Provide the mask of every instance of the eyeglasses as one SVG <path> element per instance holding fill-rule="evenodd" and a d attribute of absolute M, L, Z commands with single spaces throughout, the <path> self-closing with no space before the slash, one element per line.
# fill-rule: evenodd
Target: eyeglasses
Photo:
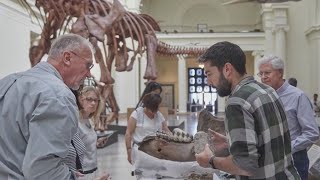
<path fill-rule="evenodd" d="M 262 77 L 262 76 L 269 77 L 272 72 L 273 71 L 267 71 L 265 72 L 261 72 L 257 73 L 257 76 Z"/>
<path fill-rule="evenodd" d="M 93 102 L 97 103 L 101 100 L 95 98 L 87 97 L 84 99 L 89 102 Z"/>
<path fill-rule="evenodd" d="M 71 53 L 83 60 L 88 64 L 86 65 L 88 70 L 92 69 L 94 65 L 94 64 L 87 62 L 87 60 L 75 53 L 76 52 L 70 51 Z"/>

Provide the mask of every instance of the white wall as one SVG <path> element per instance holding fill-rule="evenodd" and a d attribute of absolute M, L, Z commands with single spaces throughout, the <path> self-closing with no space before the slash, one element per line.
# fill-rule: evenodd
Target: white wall
<path fill-rule="evenodd" d="M 30 30 L 39 31 L 39 29 L 30 22 L 30 18 L 22 12 L 24 12 L 21 8 L 16 9 L 15 4 L 5 0 L 0 3 L 0 25 L 1 23 L 0 34 L 1 38 L 0 49 L 1 58 L 0 63 L 0 78 L 12 73 L 22 71 L 30 68 L 30 65 L 28 56 L 30 44 Z"/>
<path fill-rule="evenodd" d="M 169 32 L 173 32 L 173 30 L 177 30 L 179 32 L 197 32 L 197 24 L 207 24 L 209 29 L 216 31 L 214 32 L 251 30 L 261 27 L 260 14 L 259 16 L 260 5 L 257 3 L 245 3 L 234 5 L 222 6 L 222 1 L 212 0 L 142 0 L 141 3 L 143 3 L 142 12 L 150 14 L 160 24 L 162 31 L 166 30 Z"/>
<path fill-rule="evenodd" d="M 317 0 L 310 0 L 304 1 L 290 3 L 290 7 L 288 12 L 288 16 L 290 29 L 287 33 L 287 77 L 296 77 L 298 81 L 298 87 L 307 93 L 310 98 L 317 91 L 316 87 L 318 83 L 319 75 L 318 71 L 319 71 L 318 63 L 320 59 L 315 59 L 316 56 L 312 50 L 315 48 L 315 44 L 308 40 L 308 38 L 305 33 L 310 26 L 315 23 L 315 19 L 319 19 L 320 18 L 319 14 L 313 13 L 311 12 L 319 11 L 320 9 L 317 9 Z"/>

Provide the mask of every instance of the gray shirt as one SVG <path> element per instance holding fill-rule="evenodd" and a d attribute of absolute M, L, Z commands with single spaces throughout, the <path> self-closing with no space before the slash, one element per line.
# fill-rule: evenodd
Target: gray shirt
<path fill-rule="evenodd" d="M 310 101 L 303 91 L 297 88 L 292 86 L 287 82 L 285 81 L 283 85 L 277 90 L 277 92 L 285 108 L 286 113 L 290 132 L 291 138 L 292 153 L 294 153 L 305 149 L 313 144 L 319 137 L 319 131 L 318 126 L 315 119 L 313 109 Z"/>
<path fill-rule="evenodd" d="M 25 72 L 10 75 L 0 80 L 0 179 L 39 180 L 62 180 L 74 178 L 68 167 L 62 161 L 67 155 L 71 140 L 77 129 L 78 111 L 75 98 L 73 94 L 63 82 L 62 78 L 58 72 L 53 66 L 46 62 L 40 62 L 39 64 Z"/>

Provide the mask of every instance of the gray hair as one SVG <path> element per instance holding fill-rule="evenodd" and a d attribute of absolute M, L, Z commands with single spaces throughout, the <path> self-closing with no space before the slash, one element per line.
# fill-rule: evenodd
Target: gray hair
<path fill-rule="evenodd" d="M 75 50 L 80 48 L 84 46 L 86 46 L 90 48 L 92 53 L 94 53 L 92 44 L 86 39 L 79 35 L 73 34 L 67 34 L 63 35 L 54 40 L 51 46 L 51 48 L 49 52 L 49 56 L 58 56 L 67 50 Z"/>
<path fill-rule="evenodd" d="M 277 69 L 275 70 L 282 69 L 283 71 L 284 67 L 284 63 L 282 59 L 274 55 L 266 55 L 264 56 L 260 59 L 258 61 L 258 67 L 262 66 L 261 65 L 270 63 L 271 64 L 273 69 Z"/>

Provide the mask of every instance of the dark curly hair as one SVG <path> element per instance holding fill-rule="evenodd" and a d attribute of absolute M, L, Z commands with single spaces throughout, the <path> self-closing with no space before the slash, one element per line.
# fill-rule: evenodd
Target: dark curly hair
<path fill-rule="evenodd" d="M 143 107 L 145 107 L 149 109 L 153 112 L 154 112 L 158 111 L 160 103 L 161 103 L 162 99 L 160 95 L 156 93 L 152 93 L 152 92 L 148 94 L 147 94 L 144 96 L 142 101 L 143 103 Z"/>
<path fill-rule="evenodd" d="M 137 108 L 142 105 L 140 104 L 143 103 L 142 100 L 145 95 L 152 92 L 156 90 L 160 90 L 160 95 L 162 91 L 162 88 L 160 84 L 156 82 L 152 81 L 150 82 L 146 85 L 146 87 L 143 92 L 140 98 L 138 104 L 137 102 L 136 108 Z"/>
<path fill-rule="evenodd" d="M 246 74 L 246 66 L 245 68 L 246 62 L 246 57 L 244 53 L 241 48 L 238 45 L 225 41 L 221 42 L 219 42 L 213 45 L 203 54 L 198 58 L 199 63 L 203 63 L 209 61 L 211 64 L 211 66 L 216 66 L 220 72 L 226 63 L 230 63 L 236 70 L 240 75 L 242 75 Z"/>

